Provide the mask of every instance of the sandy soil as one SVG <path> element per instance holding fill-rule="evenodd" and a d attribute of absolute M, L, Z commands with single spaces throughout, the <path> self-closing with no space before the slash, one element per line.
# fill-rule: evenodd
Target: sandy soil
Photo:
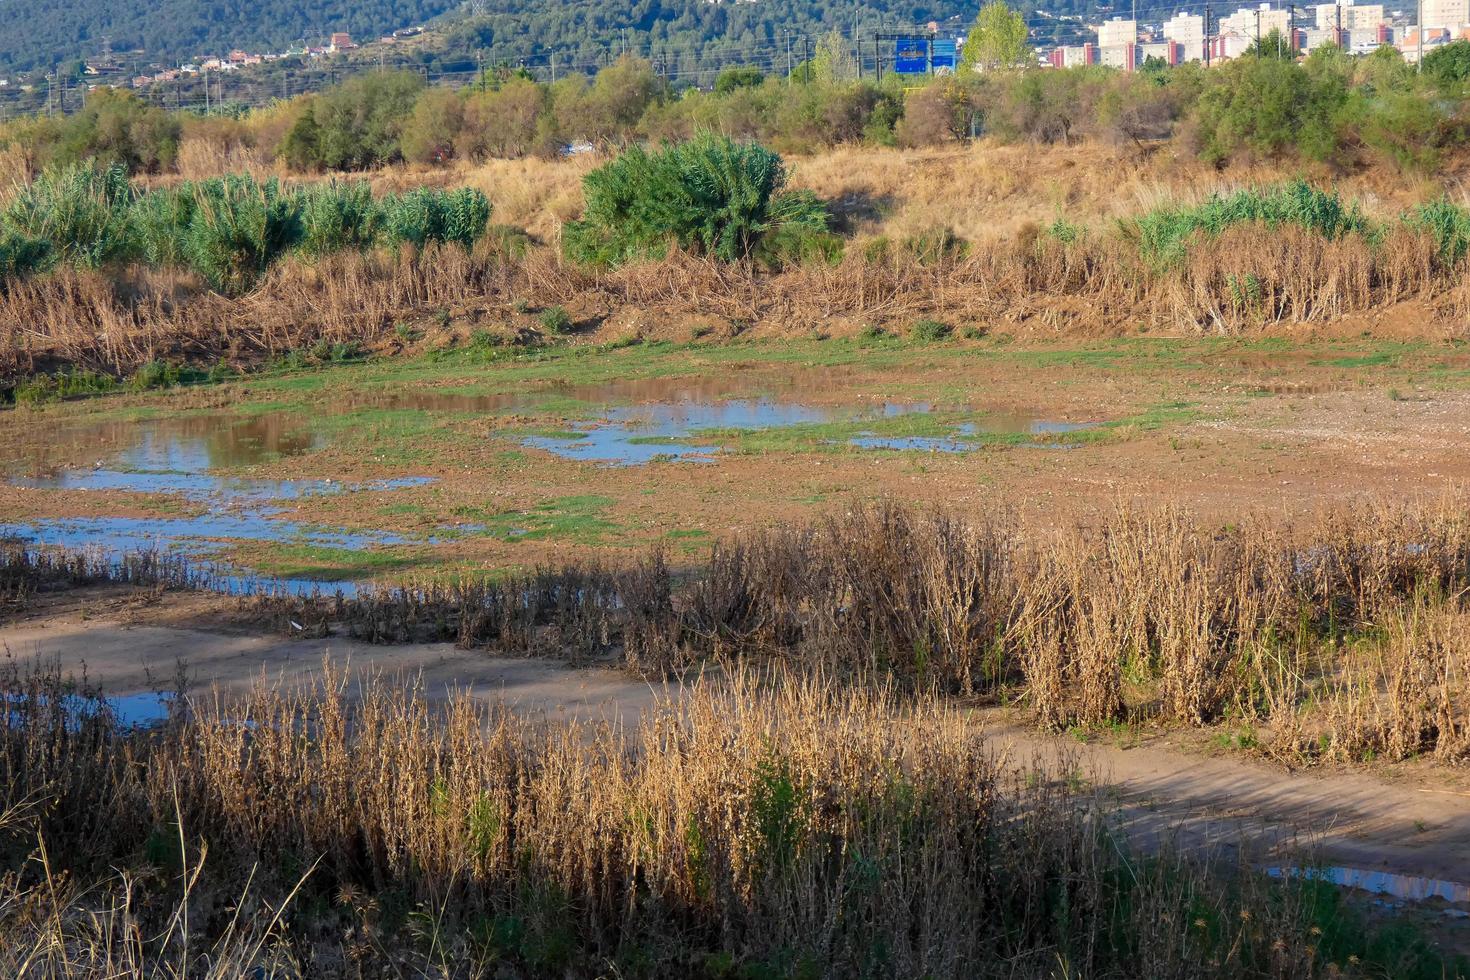
<path fill-rule="evenodd" d="M 1398 767 L 1374 771 L 1294 771 L 1235 755 L 1207 755 L 1195 734 L 1147 737 L 1131 744 L 1085 743 L 1030 731 L 998 708 L 973 712 L 1010 764 L 1040 764 L 1052 772 L 1088 781 L 1115 807 L 1125 831 L 1143 843 L 1169 838 L 1188 848 L 1230 851 L 1243 847 L 1257 860 L 1288 859 L 1302 847 L 1311 849 L 1324 863 L 1393 874 L 1470 883 L 1470 783 L 1442 769 Z M 679 696 L 678 688 L 658 688 L 611 669 L 578 669 L 547 661 L 499 658 L 438 643 L 374 648 L 339 637 L 300 639 L 261 636 L 228 625 L 229 600 L 206 596 L 168 596 L 154 602 L 147 594 L 110 587 L 50 595 L 27 617 L 0 629 L 0 648 L 23 664 L 55 665 L 87 676 L 113 696 L 168 688 L 182 664 L 193 696 L 214 688 L 238 692 L 262 680 L 290 685 L 307 679 L 327 661 L 351 670 L 419 678 L 430 698 L 458 689 L 560 719 L 607 720 L 631 726 L 661 698 Z M 1470 950 L 1470 932 L 1459 917 L 1446 918 L 1451 942 Z M 1454 907 L 1470 912 L 1469 884 Z"/>
<path fill-rule="evenodd" d="M 677 549 L 698 558 L 710 538 L 777 523 L 803 523 L 846 502 L 883 496 L 981 514 L 1001 511 L 1038 525 L 1091 520 L 1122 502 L 1184 504 L 1208 520 L 1235 521 L 1248 511 L 1294 516 L 1371 492 L 1390 500 L 1470 481 L 1470 390 L 1465 390 L 1470 354 L 1450 346 L 1427 346 L 1363 367 L 1381 348 L 1311 346 L 1274 349 L 1186 344 L 1077 350 L 916 349 L 870 355 L 882 363 L 805 366 L 779 360 L 790 348 L 753 344 L 741 363 L 719 349 L 684 351 L 652 364 L 683 388 L 712 384 L 711 397 L 729 395 L 733 377 L 759 391 L 785 382 L 807 404 L 853 405 L 889 401 L 971 406 L 988 413 L 1075 422 L 1139 419 L 1176 405 L 1180 414 L 1111 431 L 1105 440 L 1062 451 L 993 445 L 963 454 L 835 451 L 829 446 L 723 453 L 711 464 L 663 462 L 621 467 L 567 459 L 520 444 L 517 426 L 566 427 L 556 413 L 442 413 L 388 420 L 361 415 L 361 428 L 337 427 L 325 444 L 302 455 L 232 471 L 252 476 L 360 481 L 403 476 L 430 477 L 433 483 L 390 492 L 318 496 L 289 503 L 281 516 L 320 526 L 387 530 L 422 536 L 491 514 L 511 515 L 591 494 L 604 499 L 597 526 L 519 537 L 467 534 L 412 551 L 398 568 L 407 575 L 524 567 L 594 554 L 617 560 L 655 540 L 681 535 Z M 198 412 L 261 400 L 281 402 L 282 391 L 247 386 L 53 407 L 17 415 L 0 460 L 23 472 L 90 467 L 137 436 L 129 422 L 87 425 L 90 409 Z M 137 516 L 189 509 L 175 500 L 120 492 L 10 488 L 0 495 L 0 523 L 44 517 Z M 265 434 L 277 437 L 384 389 L 361 371 L 328 375 L 322 389 L 258 418 Z M 480 375 L 429 374 L 392 389 L 422 395 L 462 387 L 511 393 L 547 385 L 521 376 L 501 387 L 492 368 Z M 605 354 L 610 371 L 645 368 L 634 352 Z M 210 438 L 211 417 L 182 414 L 177 421 L 200 425 L 199 438 Z M 259 568 L 269 548 L 235 554 Z M 821 356 L 821 344 L 794 350 Z"/>

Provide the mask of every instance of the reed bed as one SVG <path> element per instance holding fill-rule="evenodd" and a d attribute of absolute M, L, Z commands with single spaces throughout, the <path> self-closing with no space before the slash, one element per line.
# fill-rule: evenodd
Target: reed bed
<path fill-rule="evenodd" d="M 525 298 L 580 310 L 591 321 L 634 310 L 674 323 L 715 319 L 777 335 L 882 324 L 901 334 L 923 317 L 1044 336 L 1115 335 L 1139 329 L 1178 334 L 1243 334 L 1291 324 L 1320 324 L 1416 302 L 1424 307 L 1416 328 L 1434 337 L 1460 337 L 1470 314 L 1462 258 L 1449 262 L 1429 230 L 1396 229 L 1376 246 L 1352 235 L 1330 240 L 1302 228 L 1241 225 L 1162 271 L 1110 240 L 1085 237 L 1067 243 L 1033 231 L 1014 241 L 975 244 L 954 254 L 928 258 L 901 251 L 875 256 L 855 247 L 833 264 L 812 261 L 774 274 L 679 253 L 602 272 L 570 265 L 548 247 L 512 252 L 492 237 L 469 251 L 453 246 L 338 253 L 314 261 L 290 260 L 270 268 L 252 291 L 239 298 L 222 297 L 189 271 L 132 267 L 122 273 L 69 268 L 14 282 L 0 299 L 0 377 L 11 380 L 68 367 L 126 376 L 151 361 L 168 360 L 207 368 L 222 360 L 243 368 L 321 343 L 351 343 L 366 351 L 402 350 L 402 325 L 454 324 L 440 342 L 464 341 L 475 329 L 508 325 Z"/>
<path fill-rule="evenodd" d="M 1459 491 L 1435 499 L 1354 504 L 1294 525 L 1254 517 L 1228 527 L 1202 525 L 1180 510 L 1118 511 L 1100 525 L 1022 536 L 1002 518 L 978 520 L 887 503 L 858 507 L 804 527 L 776 529 L 719 542 L 697 567 L 674 569 L 657 550 L 626 566 L 575 564 L 486 580 L 382 586 L 350 598 L 262 593 L 241 599 L 264 623 L 296 623 L 316 633 L 338 628 L 370 642 L 453 641 L 465 649 L 616 665 L 653 680 L 675 677 L 710 663 L 773 662 L 840 676 L 882 676 L 904 688 L 1021 705 L 1039 724 L 1053 729 L 1134 724 L 1241 730 L 1263 751 L 1299 763 L 1428 757 L 1451 764 L 1470 758 L 1470 645 L 1463 641 L 1470 589 L 1470 499 Z M 140 581 L 208 585 L 210 572 L 140 561 L 119 574 Z M 42 579 L 19 549 L 7 565 L 0 553 L 0 580 L 18 597 Z"/>
<path fill-rule="evenodd" d="M 1464 976 L 1464 968 L 1400 932 L 1387 942 L 1327 886 L 1306 879 L 1275 883 L 1245 865 L 1177 853 L 1166 840 L 1139 853 L 1115 834 L 1099 802 L 1056 774 L 1004 769 L 964 717 L 939 699 L 902 697 L 884 684 L 853 687 L 779 672 L 741 673 L 657 706 L 635 729 L 551 724 L 464 696 L 431 703 L 402 679 L 370 678 L 355 688 L 327 669 L 310 687 L 198 698 L 156 730 L 121 731 L 104 707 L 58 709 L 62 680 L 54 674 L 4 678 L 9 711 L 0 717 L 0 970 L 15 977 L 352 976 L 495 977 L 1165 977 Z"/>

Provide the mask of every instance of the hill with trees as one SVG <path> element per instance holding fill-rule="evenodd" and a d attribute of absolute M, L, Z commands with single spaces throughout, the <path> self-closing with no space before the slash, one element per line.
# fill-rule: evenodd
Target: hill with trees
<path fill-rule="evenodd" d="M 148 61 L 175 62 L 205 52 L 226 52 L 237 47 L 253 50 L 277 49 L 334 31 L 347 31 L 359 38 L 374 37 L 408 25 L 419 24 L 459 6 L 458 0 L 366 0 L 349 3 L 344 0 L 115 0 L 0 0 L 0 73 L 20 73 L 51 68 L 98 56 L 107 38 L 114 52 L 142 51 Z"/>

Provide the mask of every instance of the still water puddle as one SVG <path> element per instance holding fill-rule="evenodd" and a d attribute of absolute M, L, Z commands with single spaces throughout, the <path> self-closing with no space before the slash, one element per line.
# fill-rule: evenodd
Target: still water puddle
<path fill-rule="evenodd" d="M 880 403 L 869 406 L 832 406 L 764 399 L 737 399 L 713 403 L 697 401 L 671 402 L 605 408 L 595 419 L 573 423 L 565 433 L 528 436 L 521 441 L 525 447 L 540 449 L 565 458 L 633 467 L 659 460 L 710 462 L 723 450 L 714 436 L 836 424 L 848 424 L 933 414 L 935 407 L 926 403 Z M 987 416 L 981 421 L 956 424 L 943 435 L 887 435 L 867 429 L 833 439 L 856 449 L 962 453 L 977 451 L 988 436 L 1029 436 L 1016 444 L 1036 448 L 1068 445 L 1062 442 L 1043 441 L 1048 437 L 1093 427 L 1094 423 L 1071 423 L 1012 416 Z"/>
<path fill-rule="evenodd" d="M 0 539 L 12 539 L 29 546 L 98 552 L 115 560 L 129 553 L 167 551 L 204 559 L 232 542 L 272 542 L 351 551 L 408 543 L 411 539 L 395 533 L 311 527 L 282 517 L 283 505 L 309 497 L 367 491 L 386 491 L 426 484 L 427 478 L 406 478 L 350 484 L 329 480 L 275 480 L 213 475 L 214 468 L 255 464 L 309 451 L 320 441 L 284 420 L 196 417 L 74 430 L 61 443 L 90 437 L 98 447 L 116 447 L 92 468 L 10 476 L 9 485 L 37 490 L 120 492 L 172 496 L 194 506 L 198 512 L 174 515 L 41 518 L 21 524 L 0 524 Z M 224 591 L 247 591 L 261 587 L 304 593 L 325 584 L 314 580 L 269 581 L 223 568 L 211 580 Z"/>
<path fill-rule="evenodd" d="M 65 729 L 76 731 L 89 721 L 105 714 L 116 727 L 123 730 L 145 729 L 159 726 L 166 722 L 175 706 L 177 694 L 145 692 L 104 698 L 66 695 L 55 698 L 0 693 L 0 706 L 4 706 L 4 727 L 16 728 L 24 726 L 29 718 L 59 710 L 63 714 Z"/>
<path fill-rule="evenodd" d="M 1470 885 L 1445 880 L 1341 866 L 1328 866 L 1316 868 L 1273 867 L 1265 869 L 1268 875 L 1275 878 L 1299 878 L 1328 882 L 1335 885 L 1406 901 L 1421 901 L 1437 899 L 1450 903 L 1470 903 Z"/>
<path fill-rule="evenodd" d="M 852 379 L 839 372 L 807 373 L 763 385 L 733 369 L 721 377 L 633 379 L 505 393 L 482 393 L 426 389 L 362 392 L 323 406 L 317 418 L 280 412 L 244 417 L 218 413 L 59 428 L 46 447 L 0 459 L 11 486 L 43 490 L 151 495 L 179 500 L 178 512 L 127 516 L 46 517 L 0 526 L 0 536 L 34 546 L 99 551 L 118 558 L 132 552 L 167 551 L 206 560 L 235 543 L 275 543 L 348 551 L 437 542 L 434 536 L 310 526 L 284 516 L 290 503 L 317 496 L 400 490 L 432 482 L 429 478 L 411 477 L 349 484 L 327 479 L 266 479 L 232 474 L 324 449 L 356 412 L 380 410 L 526 418 L 554 422 L 554 429 L 522 430 L 515 438 L 524 446 L 567 459 L 630 467 L 660 460 L 712 462 L 743 434 L 806 427 L 794 444 L 844 444 L 857 449 L 970 453 L 998 434 L 1014 445 L 1064 445 L 1053 437 L 1094 425 L 976 412 L 962 405 L 940 410 L 928 403 L 867 400 L 853 394 Z M 354 591 L 349 580 L 260 579 L 247 570 L 220 567 L 210 580 L 224 590 Z M 93 460 L 90 466 L 56 470 L 55 458 Z M 444 530 L 444 536 L 480 531 L 473 525 Z"/>

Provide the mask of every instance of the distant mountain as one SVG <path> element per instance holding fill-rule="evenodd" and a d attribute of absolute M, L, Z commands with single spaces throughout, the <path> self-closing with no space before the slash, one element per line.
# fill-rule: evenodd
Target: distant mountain
<path fill-rule="evenodd" d="M 873 35 L 915 29 L 935 22 L 945 34 L 965 30 L 983 0 L 529 0 L 0 0 L 0 77 L 96 59 L 107 42 L 126 70 L 178 63 L 202 54 L 222 54 L 236 48 L 261 53 L 324 39 L 331 31 L 347 31 L 362 43 L 399 28 L 434 23 L 425 38 L 387 53 L 387 61 L 431 71 L 473 69 L 476 64 L 523 64 L 545 78 L 554 70 L 591 72 L 625 51 L 648 57 L 669 79 L 704 83 L 718 67 L 741 63 L 777 73 L 802 60 L 822 36 L 834 30 L 859 39 L 870 71 L 880 48 Z M 1109 8 L 1100 0 L 1048 0 L 1051 17 L 1034 13 L 1038 0 L 1011 0 L 1028 14 L 1041 39 L 1076 28 L 1055 20 L 1055 13 L 1099 13 Z M 890 61 L 892 41 L 882 44 Z"/>
<path fill-rule="evenodd" d="M 118 55 L 142 48 L 142 62 L 177 62 L 202 53 L 226 53 L 236 47 L 254 52 L 281 49 L 304 38 L 314 42 L 332 31 L 348 31 L 357 39 L 372 39 L 396 29 L 422 23 L 461 5 L 458 0 L 0 0 L 0 73 L 13 74 L 95 58 L 102 51 L 105 37 Z"/>

